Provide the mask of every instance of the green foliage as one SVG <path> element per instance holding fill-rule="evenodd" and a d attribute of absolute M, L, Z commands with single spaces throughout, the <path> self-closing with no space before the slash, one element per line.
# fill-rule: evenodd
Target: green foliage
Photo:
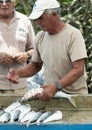
<path fill-rule="evenodd" d="M 34 3 L 35 0 L 16 0 L 16 10 L 17 10 L 22 13 L 26 14 L 28 17 L 31 12 L 32 8 L 32 7 Z"/>

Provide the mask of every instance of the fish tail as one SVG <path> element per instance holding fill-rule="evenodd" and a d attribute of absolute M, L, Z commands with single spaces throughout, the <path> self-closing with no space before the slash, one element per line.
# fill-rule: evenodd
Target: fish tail
<path fill-rule="evenodd" d="M 75 96 L 71 96 L 71 98 L 69 100 L 72 105 L 76 108 L 77 108 L 76 101 L 76 99 L 77 95 Z"/>
<path fill-rule="evenodd" d="M 38 125 L 40 125 L 40 121 L 36 121 L 36 125 L 40 126 Z"/>
<path fill-rule="evenodd" d="M 30 125 L 30 123 L 27 123 L 26 126 L 29 127 Z"/>

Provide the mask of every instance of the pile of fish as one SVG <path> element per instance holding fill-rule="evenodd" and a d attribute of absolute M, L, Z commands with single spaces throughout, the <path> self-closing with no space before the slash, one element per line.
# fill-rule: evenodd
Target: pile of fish
<path fill-rule="evenodd" d="M 3 110 L 0 111 L 0 123 L 14 123 L 16 122 L 20 124 L 26 124 L 28 126 L 32 123 L 34 123 L 38 125 L 43 124 L 45 124 L 49 122 L 54 121 L 61 120 L 62 118 L 62 112 L 58 110 L 59 111 L 50 112 L 52 111 L 46 111 L 44 112 L 40 111 L 36 111 L 32 110 L 30 104 L 22 104 L 18 101 L 14 102 L 8 106 L 8 107 Z"/>
<path fill-rule="evenodd" d="M 43 88 L 34 88 L 32 89 L 26 93 L 25 94 L 20 100 L 20 101 L 13 102 L 13 103 L 8 106 L 8 107 L 3 110 L 0 111 L 0 123 L 14 123 L 16 122 L 20 124 L 26 124 L 28 126 L 32 123 L 34 123 L 38 125 L 43 124 L 45 124 L 49 122 L 54 121 L 61 120 L 62 118 L 62 112 L 58 110 L 53 112 L 51 111 L 41 112 L 43 111 L 36 111 L 32 110 L 31 106 L 32 105 L 23 103 L 27 101 L 33 100 L 39 97 L 39 93 L 40 95 L 43 91 Z M 54 98 L 60 99 L 65 98 L 69 100 L 73 105 L 75 108 L 76 106 L 75 101 L 72 97 L 72 95 L 64 93 L 65 92 L 60 91 L 58 92 L 54 95 Z"/>

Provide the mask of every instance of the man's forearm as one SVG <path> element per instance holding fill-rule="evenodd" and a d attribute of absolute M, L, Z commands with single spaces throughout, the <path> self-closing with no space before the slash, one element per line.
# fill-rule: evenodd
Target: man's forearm
<path fill-rule="evenodd" d="M 41 68 L 42 67 L 42 63 L 36 63 L 32 62 L 32 63 L 27 64 L 25 67 L 19 70 L 18 69 L 18 73 L 20 77 L 21 78 L 26 77 L 30 77 L 37 73 Z"/>

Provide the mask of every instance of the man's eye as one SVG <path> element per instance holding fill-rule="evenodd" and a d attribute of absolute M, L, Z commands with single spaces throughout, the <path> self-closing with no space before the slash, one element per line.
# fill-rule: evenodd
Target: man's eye
<path fill-rule="evenodd" d="M 12 2 L 12 0 L 5 0 L 5 2 L 8 3 Z M 3 3 L 4 1 L 4 0 L 0 0 L 0 3 Z"/>
<path fill-rule="evenodd" d="M 0 3 L 3 3 L 3 0 L 0 0 Z"/>

